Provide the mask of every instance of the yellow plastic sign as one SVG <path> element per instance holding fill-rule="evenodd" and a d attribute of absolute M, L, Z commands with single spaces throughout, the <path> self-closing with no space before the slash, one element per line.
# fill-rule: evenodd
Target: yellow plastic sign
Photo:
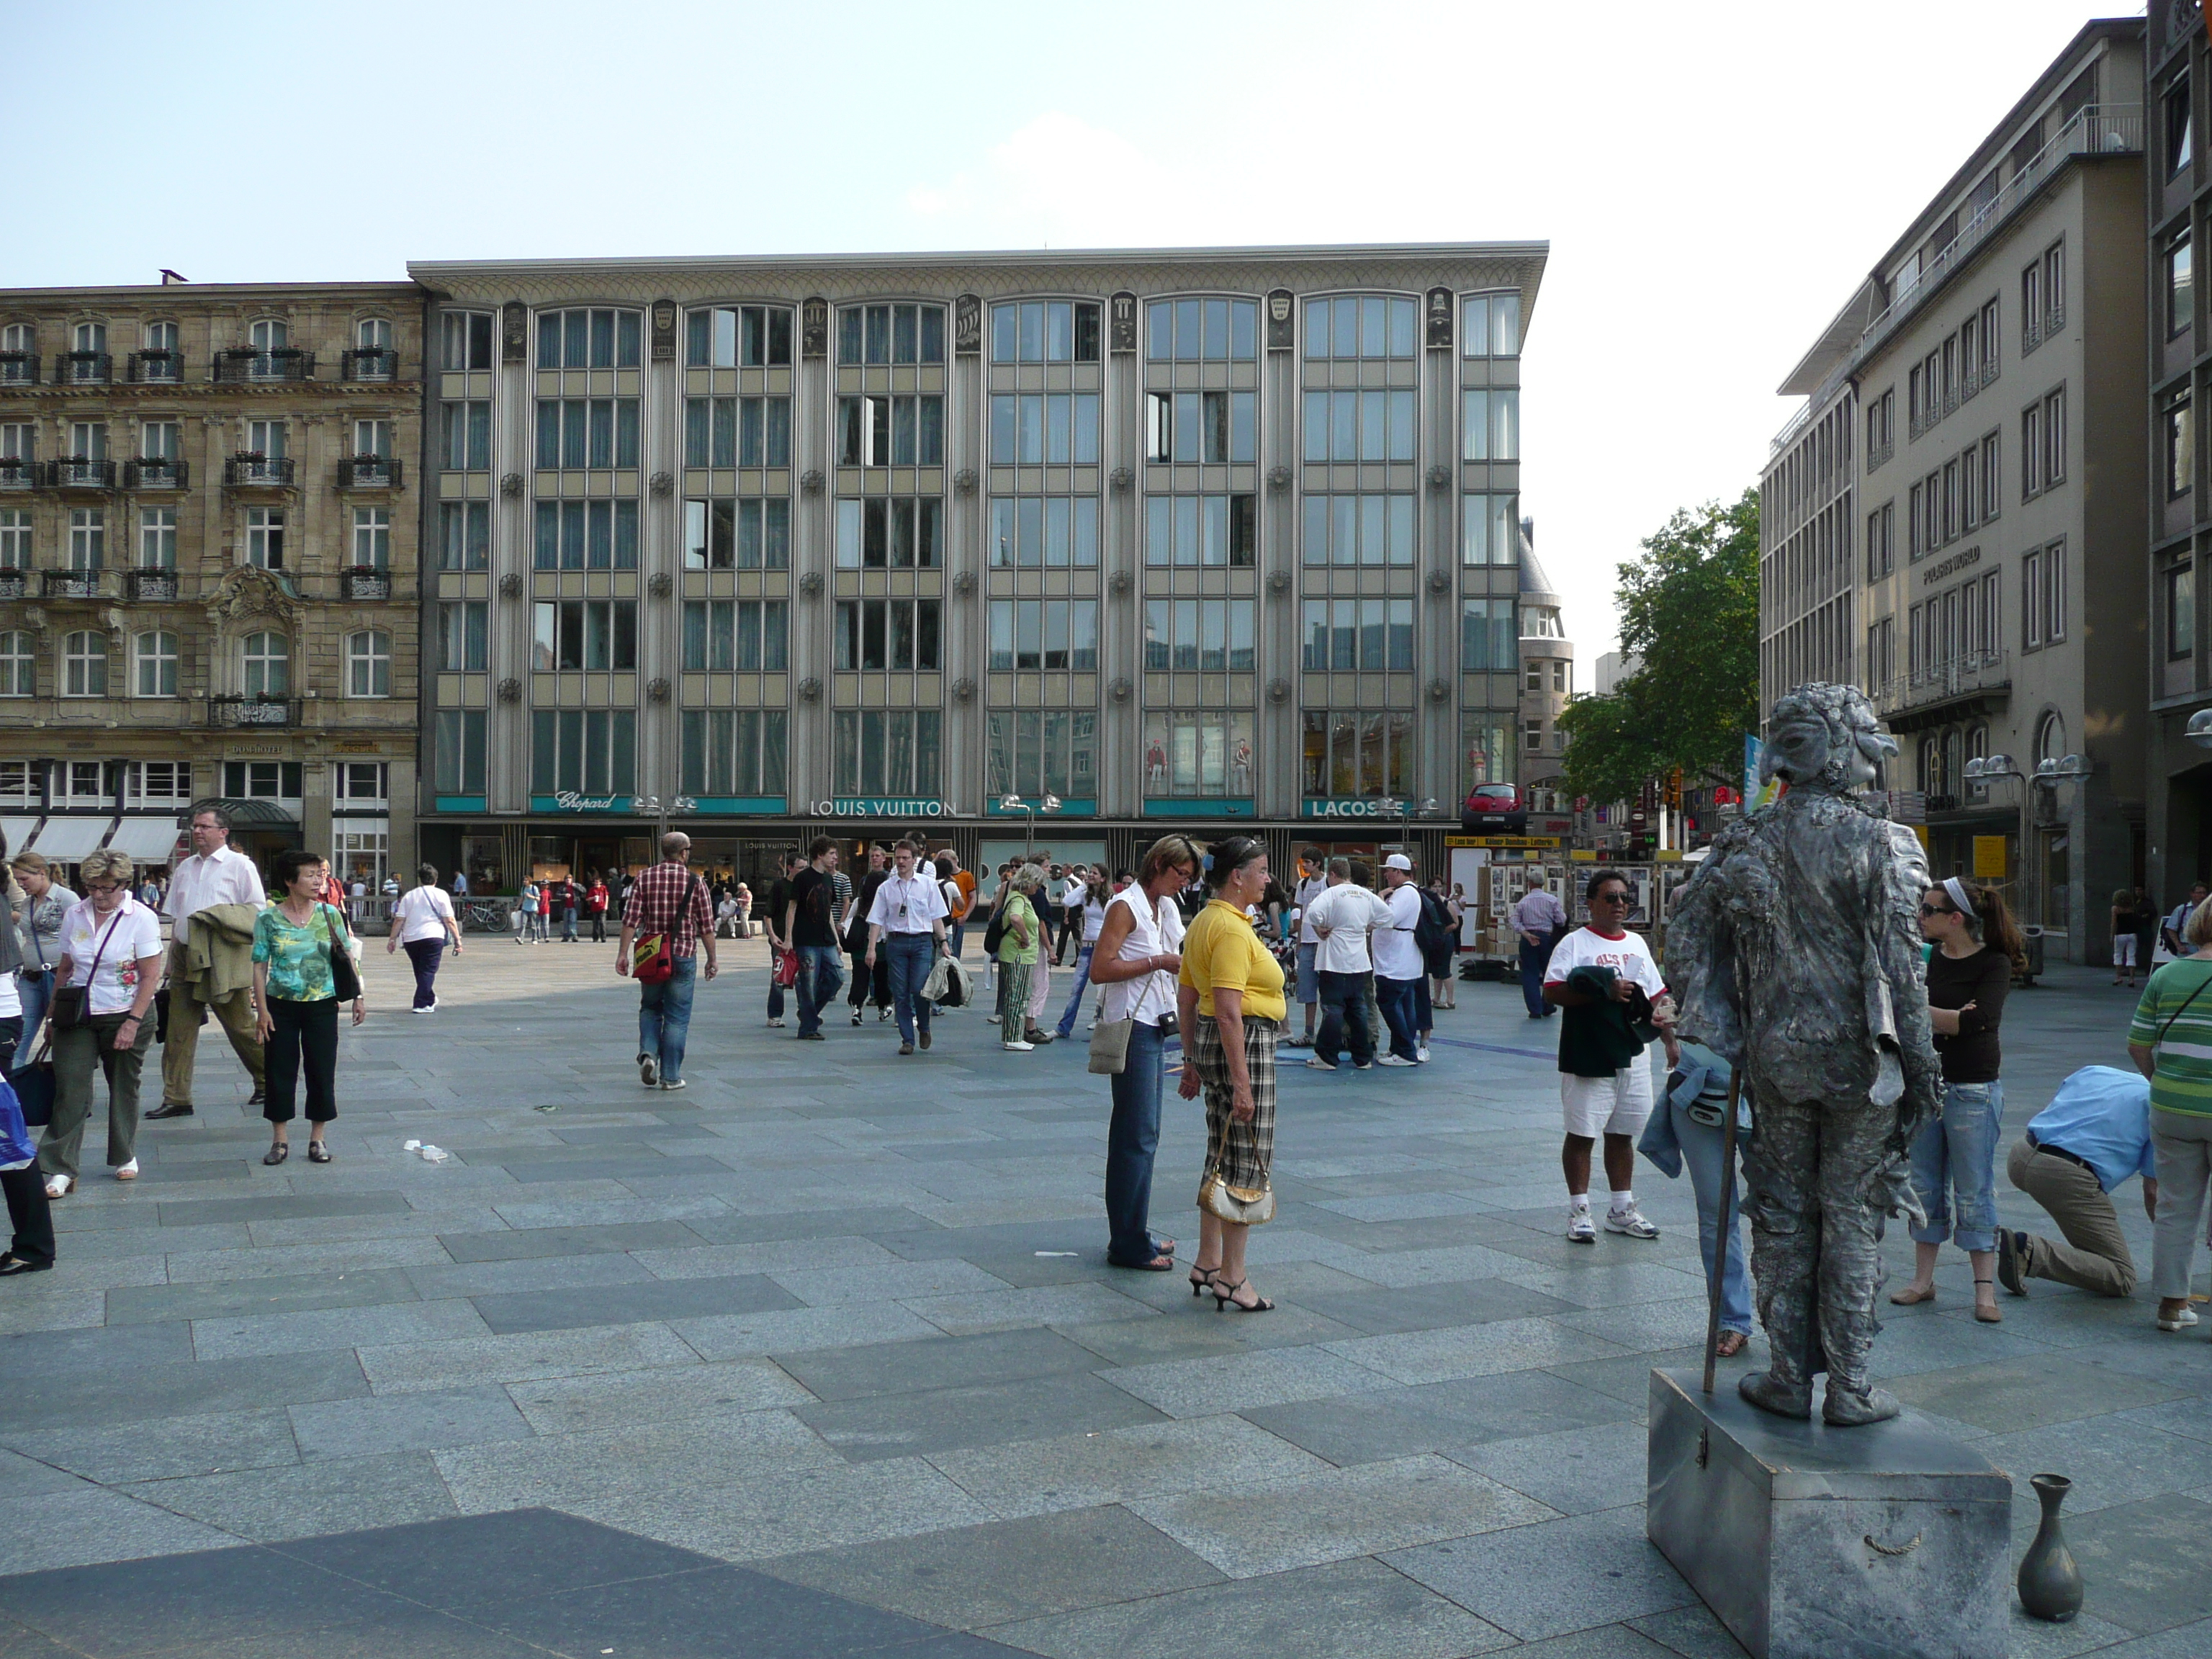
<path fill-rule="evenodd" d="M 1972 871 L 1977 878 L 2004 878 L 2007 875 L 2007 838 L 2002 836 L 1977 836 L 1972 838 Z"/>

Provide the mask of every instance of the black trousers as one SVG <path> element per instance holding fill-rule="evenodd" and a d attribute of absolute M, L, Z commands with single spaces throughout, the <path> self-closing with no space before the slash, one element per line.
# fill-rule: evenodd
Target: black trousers
<path fill-rule="evenodd" d="M 331 1121 L 337 1115 L 334 1079 L 338 1037 L 338 1000 L 335 998 L 301 1002 L 270 997 L 267 1001 L 273 1028 L 267 1047 L 267 1077 L 264 1116 L 272 1123 L 289 1122 L 295 1115 L 295 1090 L 303 1066 L 306 1075 L 306 1116 L 313 1124 Z"/>
<path fill-rule="evenodd" d="M 878 1009 L 889 1008 L 892 1004 L 888 953 L 879 951 L 875 968 L 871 971 L 866 963 L 866 950 L 865 945 L 860 950 L 848 951 L 852 969 L 848 1002 L 856 1012 L 872 1000 Z"/>
<path fill-rule="evenodd" d="M 13 1236 L 9 1253 L 19 1260 L 52 1261 L 56 1252 L 49 1201 L 46 1195 L 43 1175 L 35 1159 L 21 1170 L 0 1170 L 0 1194 L 3 1193 Z M 23 1029 L 21 1017 L 0 1018 L 0 1074 L 12 1069 L 14 1054 Z"/>
<path fill-rule="evenodd" d="M 592 912 L 589 918 L 592 927 L 592 942 L 605 943 L 605 917 L 604 910 Z"/>

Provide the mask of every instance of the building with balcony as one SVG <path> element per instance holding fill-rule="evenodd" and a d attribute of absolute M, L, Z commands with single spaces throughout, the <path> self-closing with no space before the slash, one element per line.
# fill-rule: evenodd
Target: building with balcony
<path fill-rule="evenodd" d="M 2163 909 L 2182 901 L 2192 883 L 2212 873 L 2212 620 L 2206 586 L 2196 580 L 2196 568 L 2212 550 L 2212 489 L 2193 409 L 2208 380 L 2205 313 L 2193 279 L 2194 247 L 2212 209 L 2212 172 L 2197 145 L 2211 70 L 2204 15 L 2196 0 L 2153 0 L 2147 15 L 2148 142 L 2146 146 L 2149 445 L 2148 580 L 2151 611 L 2146 872 L 2150 890 Z"/>
<path fill-rule="evenodd" d="M 196 800 L 222 799 L 239 819 L 238 844 L 259 853 L 303 843 L 372 880 L 412 861 L 417 714 L 416 508 L 405 487 L 402 458 L 418 452 L 422 403 L 420 289 L 400 284 L 190 285 L 0 291 L 0 820 L 12 850 L 29 846 L 67 865 L 104 844 L 159 862 L 176 843 L 179 815 Z"/>
<path fill-rule="evenodd" d="M 1521 672 L 1519 781 L 1528 793 L 1532 833 L 1556 833 L 1555 829 L 1540 824 L 1540 818 L 1565 817 L 1572 804 L 1559 795 L 1559 776 L 1564 766 L 1565 738 L 1557 721 L 1575 694 L 1575 647 L 1565 635 L 1561 599 L 1535 555 L 1534 520 L 1522 520 L 1519 554 L 1519 660 Z"/>
<path fill-rule="evenodd" d="M 1925 837 L 1934 872 L 2002 878 L 2017 908 L 2077 963 L 2106 951 L 2111 892 L 2142 879 L 2145 809 L 2144 421 L 2143 20 L 2119 18 L 2086 25 L 1881 258 L 1780 389 L 1807 402 L 1774 444 L 1762 481 L 1762 702 L 1807 678 L 1855 681 L 1869 693 L 1904 748 L 1885 783 L 1926 796 Z M 1996 779 L 1966 776 L 1969 762 L 2001 754 L 2014 763 Z M 2074 756 L 2090 769 L 2081 781 L 2034 775 Z"/>
<path fill-rule="evenodd" d="M 1434 855 L 1470 781 L 1516 775 L 1520 348 L 1546 256 L 1542 243 L 414 264 L 432 298 L 422 532 L 431 554 L 423 634 L 424 854 L 495 888 L 526 874 L 643 863 L 663 812 L 689 829 L 705 862 L 758 879 L 777 851 L 823 830 L 861 842 L 921 827 L 974 863 L 1020 850 L 1033 810 L 1037 848 L 1126 865 L 1158 833 L 1265 826 L 1326 842 L 1399 834 L 1400 803 L 1435 799 Z"/>

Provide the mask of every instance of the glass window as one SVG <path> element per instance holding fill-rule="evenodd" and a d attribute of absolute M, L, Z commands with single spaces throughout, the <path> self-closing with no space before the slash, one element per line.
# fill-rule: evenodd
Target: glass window
<path fill-rule="evenodd" d="M 1463 600 L 1461 665 L 1463 672 L 1513 672 L 1517 669 L 1517 623 L 1516 601 L 1504 599 L 1471 599 Z"/>
<path fill-rule="evenodd" d="M 70 511 L 68 551 L 69 568 L 75 571 L 97 572 L 105 567 L 105 510 L 98 507 L 78 507 Z"/>
<path fill-rule="evenodd" d="M 2185 230 L 2167 244 L 2165 257 L 2166 322 L 2169 338 L 2190 327 L 2193 321 L 2193 242 L 2191 234 Z"/>
<path fill-rule="evenodd" d="M 1094 568 L 1098 562 L 1098 502 L 1096 497 L 1066 498 L 994 498 L 990 503 L 988 529 L 990 564 L 999 568 L 1060 567 Z"/>
<path fill-rule="evenodd" d="M 243 691 L 249 697 L 283 697 L 289 694 L 289 642 L 283 635 L 270 630 L 247 635 L 242 642 L 241 653 L 244 672 Z"/>
<path fill-rule="evenodd" d="M 1520 348 L 1520 295 L 1518 290 L 1504 290 L 1469 295 L 1463 301 L 1462 352 L 1465 357 L 1516 357 Z"/>
<path fill-rule="evenodd" d="M 25 571 L 33 567 L 33 516 L 29 508 L 0 507 L 0 571 Z"/>
<path fill-rule="evenodd" d="M 489 313 L 447 312 L 441 318 L 441 366 L 446 371 L 489 370 L 493 368 L 493 318 Z"/>
<path fill-rule="evenodd" d="M 1188 392 L 1147 394 L 1146 459 L 1153 461 L 1217 464 L 1252 462 L 1255 453 L 1255 393 L 1243 392 Z"/>
<path fill-rule="evenodd" d="M 837 793 L 938 798 L 941 793 L 941 712 L 925 710 L 838 710 L 833 729 L 833 787 Z"/>
<path fill-rule="evenodd" d="M 1251 672 L 1255 665 L 1256 600 L 1208 599 L 1151 599 L 1146 602 L 1145 667 L 1157 671 Z M 1036 665 L 1017 661 L 1016 666 Z"/>
<path fill-rule="evenodd" d="M 143 569 L 174 569 L 177 554 L 177 513 L 173 507 L 148 507 L 140 509 L 140 533 L 137 565 Z M 5 567 L 9 562 L 3 551 L 0 551 L 0 567 Z"/>
<path fill-rule="evenodd" d="M 995 465 L 1096 465 L 1099 458 L 1099 397 L 1094 392 L 1041 394 L 997 394 L 991 398 L 991 461 Z"/>
<path fill-rule="evenodd" d="M 488 568 L 490 505 L 489 501 L 441 502 L 440 506 L 438 569 L 447 571 L 482 570 Z"/>
<path fill-rule="evenodd" d="M 787 366 L 793 362 L 793 312 L 786 307 L 750 305 L 738 307 L 695 309 L 688 314 L 686 362 L 692 367 L 752 367 Z"/>
<path fill-rule="evenodd" d="M 18 629 L 0 631 L 0 696 L 30 697 L 35 694 L 35 665 L 34 637 L 29 631 Z"/>
<path fill-rule="evenodd" d="M 1147 305 L 1147 358 L 1152 362 L 1253 361 L 1256 356 L 1257 301 L 1253 300 L 1187 298 L 1154 301 Z"/>
<path fill-rule="evenodd" d="M 1468 565 L 1516 565 L 1518 562 L 1517 496 L 1505 494 L 1482 495 L 1470 494 L 1463 497 L 1463 562 Z"/>
<path fill-rule="evenodd" d="M 347 696 L 354 698 L 386 697 L 390 696 L 392 655 L 390 635 L 377 630 L 365 630 L 348 635 L 345 644 Z"/>
<path fill-rule="evenodd" d="M 836 505 L 836 562 L 840 568 L 936 568 L 944 557 L 942 501 L 939 497 L 840 500 Z"/>
<path fill-rule="evenodd" d="M 992 362 L 998 363 L 1035 362 L 1097 362 L 1100 347 L 1100 306 L 1095 301 L 1030 301 L 994 304 L 991 315 Z"/>
<path fill-rule="evenodd" d="M 575 793 L 595 797 L 630 794 L 635 788 L 635 711 L 632 709 L 567 711 L 538 710 L 532 714 L 532 788 L 533 793 Z"/>
<path fill-rule="evenodd" d="M 2188 658 L 2194 654 L 2195 612 L 2193 563 L 2184 563 L 2170 568 L 2164 574 L 2166 654 L 2169 659 Z"/>
<path fill-rule="evenodd" d="M 173 633 L 158 630 L 138 634 L 133 639 L 134 694 L 141 698 L 174 697 L 178 695 L 179 647 L 179 636 Z"/>
<path fill-rule="evenodd" d="M 690 467 L 787 467 L 790 464 L 790 399 L 779 398 L 694 398 L 686 400 L 684 465 Z"/>
<path fill-rule="evenodd" d="M 988 792 L 994 798 L 1010 793 L 1033 798 L 1048 792 L 1072 799 L 1093 799 L 1097 793 L 1097 714 L 1094 710 L 1066 711 L 1000 711 L 990 714 L 987 732 L 987 778 Z"/>
<path fill-rule="evenodd" d="M 599 368 L 640 367 L 641 353 L 641 313 L 606 309 L 575 309 L 538 313 L 538 368 Z"/>
<path fill-rule="evenodd" d="M 632 398 L 539 399 L 537 410 L 536 465 L 539 469 L 635 468 L 638 464 L 639 400 Z"/>
<path fill-rule="evenodd" d="M 353 516 L 351 558 L 354 568 L 387 570 L 390 562 L 391 516 L 389 509 L 380 507 L 354 508 Z"/>
<path fill-rule="evenodd" d="M 1301 793 L 1309 798 L 1408 796 L 1413 789 L 1413 717 L 1407 713 L 1305 710 L 1302 719 Z"/>
<path fill-rule="evenodd" d="M 446 471 L 486 471 L 490 465 L 490 403 L 486 400 L 447 402 L 441 409 L 440 448 L 441 465 Z"/>
<path fill-rule="evenodd" d="M 1253 495 L 1150 495 L 1146 501 L 1146 562 L 1153 566 L 1252 568 L 1256 563 L 1256 507 Z"/>
<path fill-rule="evenodd" d="M 487 665 L 487 601 L 444 601 L 437 606 L 439 667 L 445 672 L 484 672 Z"/>
<path fill-rule="evenodd" d="M 246 511 L 246 562 L 261 568 L 275 570 L 284 568 L 284 546 L 287 524 L 285 509 L 268 507 L 249 507 Z"/>
<path fill-rule="evenodd" d="M 1416 354 L 1418 302 L 1409 296 L 1347 295 L 1307 301 L 1307 357 L 1346 359 L 1411 358 Z"/>
<path fill-rule="evenodd" d="M 1144 744 L 1145 793 L 1148 797 L 1249 797 L 1252 787 L 1252 717 L 1249 713 L 1152 711 L 1146 717 Z"/>
<path fill-rule="evenodd" d="M 1366 390 L 1308 391 L 1304 395 L 1304 459 L 1310 462 L 1413 461 L 1417 441 L 1415 394 L 1412 390 Z"/>
<path fill-rule="evenodd" d="M 837 412 L 838 465 L 870 467 L 890 465 L 939 466 L 943 465 L 943 398 L 939 396 L 840 396 Z"/>
<path fill-rule="evenodd" d="M 2163 411 L 2162 422 L 2166 489 L 2169 499 L 2186 495 L 2193 487 L 2194 454 L 2192 404 L 2191 398 L 2185 394 L 2168 399 Z"/>
<path fill-rule="evenodd" d="M 1309 495 L 1304 498 L 1303 562 L 1310 566 L 1411 566 L 1414 561 L 1416 497 L 1409 493 L 1362 495 Z"/>
<path fill-rule="evenodd" d="M 533 606 L 532 665 L 535 669 L 631 672 L 636 668 L 636 603 L 631 600 L 562 600 L 536 602 Z"/>
<path fill-rule="evenodd" d="M 1518 391 L 1515 389 L 1468 390 L 1463 393 L 1463 459 L 1471 460 L 1515 461 L 1518 459 Z"/>
<path fill-rule="evenodd" d="M 716 797 L 778 796 L 785 793 L 786 720 L 785 710 L 685 710 L 682 721 L 682 787 L 688 795 Z"/>
<path fill-rule="evenodd" d="M 945 308 L 941 305 L 882 303 L 842 307 L 838 313 L 838 361 L 841 364 L 941 363 L 945 361 Z"/>

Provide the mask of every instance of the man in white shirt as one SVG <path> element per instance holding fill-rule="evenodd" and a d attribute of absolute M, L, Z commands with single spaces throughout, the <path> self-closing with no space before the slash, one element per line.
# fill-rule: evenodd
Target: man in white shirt
<path fill-rule="evenodd" d="M 932 1005 L 922 994 L 934 956 L 946 948 L 947 908 L 933 871 L 919 872 L 917 849 L 911 842 L 902 841 L 894 847 L 892 872 L 876 888 L 867 917 L 868 941 L 864 964 L 872 974 L 880 951 L 887 957 L 890 983 L 901 1037 L 900 1055 L 914 1054 L 917 1041 L 923 1050 L 930 1048 Z"/>
<path fill-rule="evenodd" d="M 1388 906 L 1377 895 L 1351 881 L 1351 861 L 1340 856 L 1328 860 L 1322 890 L 1306 907 L 1306 920 L 1316 933 L 1314 963 L 1321 1019 L 1309 1068 L 1337 1070 L 1340 1049 L 1347 1036 L 1354 1069 L 1368 1070 L 1375 1060 L 1376 1033 L 1368 1018 L 1368 989 L 1372 975 L 1369 942 L 1370 931 L 1389 930 L 1394 923 Z"/>
<path fill-rule="evenodd" d="M 1299 914 L 1296 960 L 1297 999 L 1304 1005 L 1304 1025 L 1303 1037 L 1283 1036 L 1280 1047 L 1310 1046 L 1316 1036 L 1320 995 L 1317 962 L 1318 938 L 1310 918 L 1310 906 L 1330 885 L 1327 864 L 1319 848 L 1309 847 L 1299 859 L 1301 877 L 1294 896 Z"/>
<path fill-rule="evenodd" d="M 194 852 L 173 870 L 161 911 L 173 924 L 165 975 L 170 1001 L 162 1056 L 163 1104 L 145 1115 L 150 1121 L 191 1115 L 193 1070 L 203 1007 L 214 1013 L 253 1082 L 249 1104 L 260 1104 L 265 1098 L 265 1065 L 248 988 L 243 987 L 215 1001 L 202 1004 L 186 972 L 186 948 L 191 937 L 191 916 L 200 910 L 227 904 L 264 908 L 264 885 L 252 860 L 228 847 L 230 818 L 222 808 L 204 805 L 193 812 L 189 832 Z"/>
<path fill-rule="evenodd" d="M 2175 908 L 2161 923 L 2162 941 L 2171 956 L 2179 957 L 2189 955 L 2191 950 L 2184 941 L 2183 935 L 2191 915 L 2198 905 L 2203 904 L 2209 890 L 2205 883 L 2199 881 L 2193 885 L 2187 901 Z"/>
<path fill-rule="evenodd" d="M 1533 886 L 1512 908 L 1511 921 L 1519 940 L 1519 969 L 1524 1000 L 1530 1018 L 1545 1018 L 1556 1011 L 1544 1000 L 1542 991 L 1545 971 L 1556 941 L 1565 931 L 1568 918 L 1563 902 L 1547 886 Z"/>
<path fill-rule="evenodd" d="M 1414 933 L 1422 915 L 1419 893 L 1413 883 L 1413 866 L 1408 855 L 1397 852 L 1384 859 L 1383 874 L 1391 921 L 1389 929 L 1376 932 L 1372 947 L 1376 1002 L 1390 1036 L 1389 1051 L 1376 1062 L 1383 1066 L 1413 1066 L 1422 1062 L 1417 1035 L 1416 991 L 1425 969 Z"/>

